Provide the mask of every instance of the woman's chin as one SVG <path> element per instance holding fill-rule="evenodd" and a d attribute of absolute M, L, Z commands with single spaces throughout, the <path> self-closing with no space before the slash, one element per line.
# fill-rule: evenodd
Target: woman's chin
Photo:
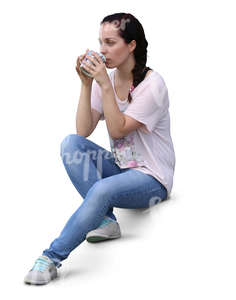
<path fill-rule="evenodd" d="M 106 64 L 105 62 L 106 68 L 111 69 L 115 67 L 116 66 L 113 66 L 111 62 L 107 61 Z"/>

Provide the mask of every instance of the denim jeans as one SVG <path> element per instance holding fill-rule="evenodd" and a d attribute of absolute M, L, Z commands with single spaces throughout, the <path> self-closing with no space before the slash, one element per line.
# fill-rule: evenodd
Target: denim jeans
<path fill-rule="evenodd" d="M 85 240 L 88 232 L 98 227 L 106 215 L 116 220 L 116 218 L 113 212 L 113 207 L 131 209 L 148 208 L 167 198 L 167 190 L 159 181 L 152 176 L 131 168 L 122 169 L 115 163 L 115 159 L 112 153 L 84 137 L 77 134 L 70 134 L 62 140 L 60 154 L 67 173 L 73 184 L 76 189 L 83 198 L 83 202 L 68 220 L 60 234 L 51 244 L 49 248 L 44 250 L 42 254 L 47 256 L 54 262 L 57 267 L 61 266 L 60 262 L 67 258 L 72 250 Z"/>

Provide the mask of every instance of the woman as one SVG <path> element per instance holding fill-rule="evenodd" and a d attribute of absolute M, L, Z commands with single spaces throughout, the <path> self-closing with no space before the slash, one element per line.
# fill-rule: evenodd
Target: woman
<path fill-rule="evenodd" d="M 119 225 L 113 212 L 113 207 L 134 209 L 141 208 L 148 208 L 168 198 L 172 188 L 175 163 L 175 155 L 170 134 L 170 128 L 168 92 L 164 81 L 158 72 L 154 71 L 146 66 L 148 44 L 141 24 L 132 14 L 118 13 L 104 18 L 101 24 L 99 33 L 100 51 L 106 58 L 105 64 L 97 53 L 93 52 L 94 57 L 86 56 L 88 48 L 85 54 L 78 57 L 76 69 L 82 83 L 76 121 L 77 134 L 71 134 L 65 137 L 61 145 L 61 156 L 66 170 L 74 186 L 84 199 L 81 205 L 70 218 L 60 234 L 35 262 L 33 267 L 26 276 L 24 282 L 32 284 L 43 284 L 47 283 L 57 276 L 57 269 L 73 250 L 86 239 L 90 242 L 117 238 L 121 236 Z M 93 132 L 99 120 L 105 120 L 110 140 L 111 152 L 94 143 L 86 138 Z M 79 69 L 82 60 L 84 68 L 92 77 L 86 75 Z M 117 68 L 108 75 L 106 68 Z M 89 59 L 91 63 L 83 61 L 85 57 Z"/>

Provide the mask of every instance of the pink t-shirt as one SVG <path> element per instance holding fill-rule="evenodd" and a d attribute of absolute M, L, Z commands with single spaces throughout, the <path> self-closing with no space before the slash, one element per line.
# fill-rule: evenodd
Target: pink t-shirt
<path fill-rule="evenodd" d="M 175 165 L 175 154 L 170 132 L 170 124 L 168 91 L 164 81 L 160 74 L 154 70 L 131 92 L 132 100 L 130 104 L 127 99 L 123 101 L 117 97 L 114 87 L 114 77 L 115 69 L 109 74 L 117 103 L 121 112 L 145 124 L 121 139 L 113 139 L 109 136 L 111 150 L 114 156 L 116 164 L 121 168 L 132 168 L 152 176 L 162 183 L 166 188 L 169 196 L 172 188 Z M 101 89 L 96 80 L 93 80 L 91 96 L 91 107 L 101 113 L 100 119 L 105 121 L 101 95 Z"/>

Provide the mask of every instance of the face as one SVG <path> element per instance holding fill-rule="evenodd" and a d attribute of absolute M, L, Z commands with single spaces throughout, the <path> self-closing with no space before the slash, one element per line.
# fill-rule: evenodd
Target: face
<path fill-rule="evenodd" d="M 130 55 L 133 55 L 133 50 L 135 49 L 136 43 L 134 40 L 129 43 L 130 44 L 126 44 L 122 37 L 120 37 L 118 33 L 119 29 L 119 26 L 118 28 L 112 23 L 103 23 L 100 27 L 99 33 L 99 37 L 100 51 L 106 58 L 106 67 L 109 68 L 113 68 L 118 67 L 122 64 L 126 62 Z"/>

